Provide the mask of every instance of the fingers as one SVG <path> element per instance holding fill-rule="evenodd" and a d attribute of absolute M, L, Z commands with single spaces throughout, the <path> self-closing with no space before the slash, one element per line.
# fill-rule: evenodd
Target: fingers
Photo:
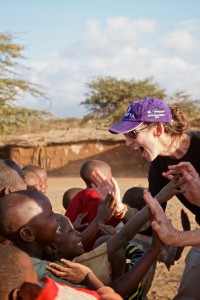
<path fill-rule="evenodd" d="M 88 212 L 84 213 L 80 213 L 77 217 L 76 220 L 79 220 L 81 222 L 88 213 Z"/>
<path fill-rule="evenodd" d="M 147 190 L 144 190 L 144 200 L 148 206 L 152 214 L 154 214 L 155 210 L 155 200 Z"/>
<path fill-rule="evenodd" d="M 181 210 L 181 220 L 182 226 L 184 230 L 185 231 L 189 231 L 191 228 L 190 221 L 188 216 L 182 208 Z"/>
<path fill-rule="evenodd" d="M 172 180 L 173 179 L 173 175 L 172 175 L 167 172 L 163 172 L 162 175 L 164 177 L 169 180 Z"/>

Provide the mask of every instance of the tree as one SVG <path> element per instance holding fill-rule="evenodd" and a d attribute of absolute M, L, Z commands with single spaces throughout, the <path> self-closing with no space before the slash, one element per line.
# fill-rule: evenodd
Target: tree
<path fill-rule="evenodd" d="M 134 101 L 148 96 L 155 97 L 162 99 L 167 99 L 172 104 L 181 104 L 181 108 L 182 106 L 186 112 L 190 112 L 190 117 L 195 115 L 198 110 L 199 112 L 198 101 L 191 101 L 190 96 L 186 94 L 182 91 L 177 92 L 172 96 L 167 95 L 167 93 L 165 89 L 160 88 L 158 84 L 154 82 L 152 78 L 148 78 L 143 80 L 139 80 L 137 81 L 133 79 L 129 80 L 123 79 L 119 79 L 112 77 L 98 77 L 93 79 L 86 84 L 89 90 L 86 94 L 86 99 L 80 103 L 85 106 L 85 107 L 89 113 L 85 116 L 84 120 L 95 119 L 104 120 L 104 125 L 109 125 L 115 122 L 120 120 L 131 101 Z"/>
<path fill-rule="evenodd" d="M 99 77 L 92 80 L 87 84 L 89 91 L 86 95 L 86 100 L 80 103 L 86 107 L 86 109 L 90 112 L 85 118 L 86 120 L 90 118 L 95 119 L 104 119 L 108 121 L 108 123 L 119 120 L 125 111 L 130 102 L 136 100 L 143 98 L 150 95 L 160 98 L 164 98 L 166 94 L 164 89 L 159 88 L 157 84 L 152 82 L 152 79 L 145 79 L 140 81 L 120 79 L 117 79 L 113 77 L 107 77 L 103 78 Z"/>
<path fill-rule="evenodd" d="M 32 114 L 32 119 L 35 115 L 36 118 L 42 118 L 45 116 L 50 115 L 48 112 L 28 109 L 22 109 L 15 107 L 16 100 L 17 102 L 24 93 L 37 97 L 46 98 L 45 94 L 39 90 L 38 86 L 24 79 L 22 73 L 28 70 L 28 68 L 25 68 L 19 61 L 24 58 L 22 54 L 23 49 L 25 48 L 21 45 L 13 42 L 14 38 L 11 34 L 5 33 L 0 33 L 0 113 L 1 117 L 0 124 L 1 131 L 5 129 L 9 123 L 13 124 L 13 121 L 17 127 L 22 123 L 29 122 L 30 115 Z M 14 117 L 13 114 L 20 114 Z"/>

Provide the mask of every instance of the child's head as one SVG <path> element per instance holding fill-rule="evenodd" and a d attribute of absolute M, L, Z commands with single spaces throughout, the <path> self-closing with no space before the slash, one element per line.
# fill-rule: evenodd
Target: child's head
<path fill-rule="evenodd" d="M 27 186 L 27 190 L 36 190 L 40 191 L 40 180 L 37 174 L 36 174 L 31 171 L 27 170 L 23 170 L 25 182 Z"/>
<path fill-rule="evenodd" d="M 37 284 L 37 275 L 33 267 L 32 262 L 30 258 L 27 254 L 16 247 L 8 245 L 3 245 L 5 246 L 0 246 L 0 283 L 1 281 L 0 288 L 0 299 L 3 300 L 13 299 L 18 299 L 17 294 L 21 286 L 25 281 L 30 283 Z"/>
<path fill-rule="evenodd" d="M 83 245 L 81 241 L 81 236 L 80 232 L 76 231 L 68 218 L 60 214 L 56 214 L 58 220 L 60 224 L 60 236 L 59 240 L 55 243 L 53 243 L 45 248 L 45 250 L 43 253 L 43 259 L 53 261 L 60 260 L 61 258 L 70 259 L 71 259 L 84 253 Z"/>
<path fill-rule="evenodd" d="M 9 193 L 20 190 L 26 190 L 27 188 L 24 179 L 24 175 L 20 166 L 13 161 L 8 159 L 0 159 L 0 196 L 2 196 Z"/>
<path fill-rule="evenodd" d="M 133 187 L 129 189 L 125 192 L 125 193 L 123 197 L 122 201 L 124 204 L 128 204 L 131 208 L 136 208 L 137 210 L 141 210 L 146 204 L 143 198 L 144 187 Z"/>
<path fill-rule="evenodd" d="M 22 170 L 28 170 L 34 173 L 39 177 L 40 181 L 40 190 L 42 193 L 46 193 L 47 187 L 48 189 L 47 178 L 48 180 L 47 175 L 47 173 L 45 169 L 37 165 L 29 165 L 25 166 Z"/>
<path fill-rule="evenodd" d="M 80 175 L 81 177 L 85 182 L 88 188 L 91 188 L 91 185 L 92 181 L 91 176 L 93 171 L 99 171 L 105 176 L 107 180 L 110 180 L 112 176 L 112 173 L 111 168 L 106 162 L 99 160 L 87 160 L 82 166 L 80 170 Z"/>
<path fill-rule="evenodd" d="M 52 242 L 56 242 L 58 238 L 58 232 L 59 226 L 56 215 L 53 213 L 51 204 L 49 200 L 43 193 L 36 191 L 20 191 L 11 193 L 5 196 L 0 199 L 0 234 L 11 241 L 17 246 L 21 249 L 29 249 L 29 253 L 31 248 L 37 248 L 37 252 L 41 252 L 45 246 Z"/>
<path fill-rule="evenodd" d="M 83 188 L 75 187 L 73 188 L 71 188 L 65 191 L 65 193 L 63 195 L 63 199 L 62 204 L 63 202 L 63 207 L 67 210 L 68 207 L 71 201 L 75 196 L 78 193 L 83 190 Z"/>

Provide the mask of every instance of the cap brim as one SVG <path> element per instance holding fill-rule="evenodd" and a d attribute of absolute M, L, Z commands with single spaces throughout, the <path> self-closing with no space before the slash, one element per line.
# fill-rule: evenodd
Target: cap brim
<path fill-rule="evenodd" d="M 136 122 L 121 120 L 121 121 L 117 123 L 108 129 L 109 131 L 110 132 L 114 134 L 122 133 L 126 133 L 129 132 L 137 127 L 143 123 L 144 122 Z"/>

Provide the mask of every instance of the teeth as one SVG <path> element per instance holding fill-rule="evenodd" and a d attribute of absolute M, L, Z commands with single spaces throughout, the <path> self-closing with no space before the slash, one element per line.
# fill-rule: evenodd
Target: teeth
<path fill-rule="evenodd" d="M 82 242 L 80 242 L 76 245 L 81 246 L 82 246 Z"/>
<path fill-rule="evenodd" d="M 61 234 L 61 227 L 59 225 L 56 231 L 56 234 Z"/>

